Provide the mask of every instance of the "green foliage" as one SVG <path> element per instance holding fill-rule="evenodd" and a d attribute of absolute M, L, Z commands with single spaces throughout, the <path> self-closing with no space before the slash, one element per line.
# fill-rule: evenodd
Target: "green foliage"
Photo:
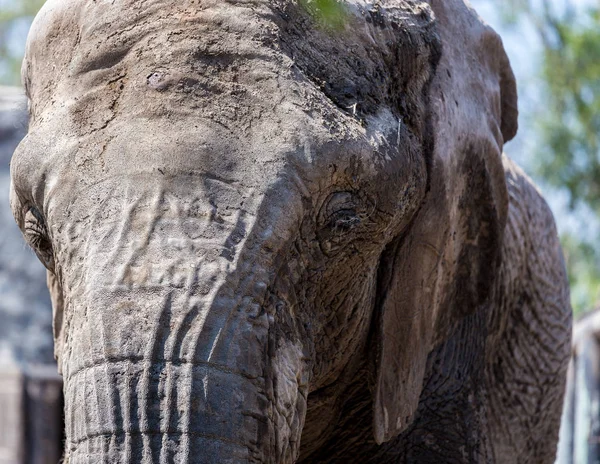
<path fill-rule="evenodd" d="M 20 81 L 20 70 L 22 59 L 22 50 L 10 49 L 13 41 L 9 40 L 19 27 L 25 33 L 34 17 L 46 0 L 0 0 L 0 84 L 19 85 Z"/>
<path fill-rule="evenodd" d="M 32 17 L 37 13 L 45 1 L 46 0 L 28 0 L 10 1 L 4 0 L 0 2 L 1 9 L 0 10 L 0 22 L 5 23 L 21 17 L 27 16 Z"/>
<path fill-rule="evenodd" d="M 584 18 L 565 16 L 561 18 L 551 18 L 546 25 L 542 74 L 547 86 L 548 97 L 544 115 L 538 119 L 539 129 L 548 151 L 540 159 L 538 173 L 552 185 L 569 190 L 572 208 L 583 202 L 600 219 L 600 9 L 596 9 L 587 12 Z M 563 240 L 572 289 L 572 301 L 576 312 L 594 309 L 600 301 L 600 254 L 598 247 L 600 237 L 582 238 L 578 240 L 564 235 Z"/>
<path fill-rule="evenodd" d="M 556 23 L 553 27 L 555 41 L 545 46 L 544 65 L 542 74 L 547 84 L 551 97 L 548 101 L 547 116 L 540 120 L 542 132 L 553 156 L 543 158 L 540 167 L 540 172 L 547 180 L 555 185 L 568 187 L 573 203 L 583 202 L 590 206 L 595 213 L 600 216 L 600 9 L 589 15 L 589 24 Z"/>
<path fill-rule="evenodd" d="M 574 310 L 578 314 L 600 307 L 600 259 L 593 245 L 569 234 L 563 234 L 561 241 L 564 250 L 567 267 L 571 284 L 571 299 Z"/>
<path fill-rule="evenodd" d="M 349 13 L 341 2 L 337 0 L 300 0 L 300 4 L 304 7 L 315 20 L 324 27 L 331 30 L 338 31 L 343 30 L 347 22 Z"/>
<path fill-rule="evenodd" d="M 544 105 L 533 110 L 534 134 L 540 141 L 538 152 L 534 154 L 536 174 L 548 184 L 568 191 L 572 209 L 583 206 L 600 221 L 600 6 L 596 4 L 585 9 L 577 8 L 571 0 L 560 2 L 548 0 L 536 1 L 509 0 L 498 5 L 504 12 L 505 21 L 513 25 L 521 19 L 526 19 L 536 28 L 543 45 L 542 66 L 539 73 L 544 83 Z M 561 239 L 565 253 L 572 290 L 572 302 L 576 313 L 591 310 L 600 304 L 600 236 L 585 236 L 563 235 Z"/>

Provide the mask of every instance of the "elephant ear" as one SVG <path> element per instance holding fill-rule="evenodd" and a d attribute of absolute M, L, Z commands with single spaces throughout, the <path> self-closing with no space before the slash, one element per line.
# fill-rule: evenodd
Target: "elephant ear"
<path fill-rule="evenodd" d="M 422 207 L 408 228 L 387 247 L 381 258 L 378 288 L 378 313 L 375 319 L 376 346 L 374 358 L 375 369 L 373 393 L 374 421 L 373 426 L 375 441 L 380 444 L 393 438 L 410 425 L 419 405 L 429 354 L 435 346 L 446 339 L 462 318 L 488 305 L 496 276 L 508 206 L 508 198 L 501 158 L 503 142 L 515 136 L 517 125 L 517 99 L 514 78 L 500 39 L 462 0 L 431 0 L 430 5 L 436 17 L 437 29 L 442 45 L 442 55 L 429 87 L 429 115 L 424 146 L 429 147 L 428 192 Z M 431 365 L 430 370 L 444 367 Z"/>

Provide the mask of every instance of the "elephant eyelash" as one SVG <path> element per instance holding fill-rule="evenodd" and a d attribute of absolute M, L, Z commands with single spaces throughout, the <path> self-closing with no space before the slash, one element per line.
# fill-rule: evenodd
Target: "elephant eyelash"
<path fill-rule="evenodd" d="M 25 238 L 30 247 L 32 248 L 40 260 L 48 269 L 52 270 L 54 266 L 53 261 L 53 256 L 51 244 L 49 239 L 45 222 L 40 212 L 33 207 L 29 207 L 24 216 L 24 225 L 23 230 Z"/>
<path fill-rule="evenodd" d="M 27 219 L 25 222 L 25 231 L 28 235 L 35 236 L 40 236 L 44 234 L 45 234 L 45 227 L 35 220 Z"/>
<path fill-rule="evenodd" d="M 29 207 L 26 212 L 24 216 L 24 231 L 32 233 L 39 233 L 41 234 L 46 232 L 45 222 L 41 214 L 37 209 L 33 207 Z"/>
<path fill-rule="evenodd" d="M 330 228 L 339 229 L 342 231 L 348 231 L 360 224 L 369 224 L 374 222 L 374 218 L 376 211 L 376 205 L 372 204 L 370 209 L 358 211 L 354 208 L 345 208 L 337 211 L 330 215 L 328 222 Z"/>
<path fill-rule="evenodd" d="M 341 235 L 351 230 L 360 225 L 367 225 L 375 222 L 376 204 L 368 199 L 362 199 L 352 192 L 337 192 L 331 196 L 322 209 L 322 228 L 328 230 L 334 235 Z"/>
<path fill-rule="evenodd" d="M 361 240 L 371 236 L 373 231 L 383 223 L 378 218 L 378 212 L 375 201 L 362 197 L 355 192 L 346 191 L 332 193 L 321 208 L 319 225 L 317 233 L 320 248 L 325 255 L 332 256 L 347 249 L 354 240 Z"/>
<path fill-rule="evenodd" d="M 328 222 L 328 226 L 335 231 L 346 232 L 352 229 L 356 226 L 361 223 L 361 219 L 354 209 L 346 209 L 335 212 L 330 218 Z"/>

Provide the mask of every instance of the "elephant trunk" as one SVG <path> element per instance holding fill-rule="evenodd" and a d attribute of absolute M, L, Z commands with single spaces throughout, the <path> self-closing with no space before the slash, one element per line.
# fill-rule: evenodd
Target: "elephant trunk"
<path fill-rule="evenodd" d="M 120 301 L 120 315 L 111 320 L 105 315 L 104 320 L 78 329 L 89 334 L 73 333 L 74 338 L 85 337 L 90 349 L 87 354 L 72 352 L 71 357 L 81 357 L 79 366 L 71 365 L 65 376 L 67 443 L 70 462 L 157 462 L 203 463 L 224 462 L 265 462 L 273 432 L 272 395 L 270 381 L 264 372 L 266 348 L 256 350 L 241 332 L 244 328 L 212 327 L 215 337 L 195 329 L 194 325 L 202 318 L 210 319 L 210 314 L 189 316 L 176 309 L 172 296 L 165 299 L 152 322 L 138 311 L 143 306 L 136 294 L 137 304 L 128 311 Z M 133 338 L 147 335 L 144 350 L 135 351 Z"/>
<path fill-rule="evenodd" d="M 65 381 L 66 459 L 69 463 L 91 462 L 190 463 L 293 462 L 297 457 L 300 432 L 306 405 L 306 370 L 300 345 L 277 338 L 275 305 L 269 295 L 262 247 L 256 237 L 251 244 L 239 218 L 227 229 L 226 220 L 218 223 L 225 238 L 221 246 L 198 237 L 177 237 L 186 231 L 164 220 L 164 210 L 159 221 L 153 219 L 153 232 L 137 243 L 133 242 L 124 247 L 119 242 L 130 234 L 120 229 L 114 236 L 106 231 L 94 231 L 89 240 L 80 273 L 62 276 L 72 291 L 65 293 L 65 349 L 60 359 Z M 132 228 L 136 220 L 122 221 Z"/>

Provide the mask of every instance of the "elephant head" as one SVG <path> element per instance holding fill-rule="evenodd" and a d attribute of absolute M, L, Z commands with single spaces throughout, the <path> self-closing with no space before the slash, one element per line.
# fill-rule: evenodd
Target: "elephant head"
<path fill-rule="evenodd" d="M 138 462 L 291 462 L 298 458 L 307 405 L 314 391 L 335 390 L 340 378 L 360 366 L 367 366 L 372 393 L 374 439 L 380 444 L 396 436 L 409 424 L 418 405 L 427 357 L 461 319 L 485 304 L 490 295 L 507 213 L 507 194 L 501 159 L 502 145 L 516 133 L 516 88 L 500 39 L 462 0 L 390 1 L 375 5 L 352 2 L 343 5 L 343 27 L 333 29 L 310 13 L 312 6 L 292 2 L 188 0 L 114 1 L 48 0 L 32 26 L 22 75 L 30 101 L 31 129 L 12 159 L 11 207 L 27 241 L 47 268 L 54 309 L 55 350 L 65 381 L 66 455 L 71 463 L 105 459 Z"/>

